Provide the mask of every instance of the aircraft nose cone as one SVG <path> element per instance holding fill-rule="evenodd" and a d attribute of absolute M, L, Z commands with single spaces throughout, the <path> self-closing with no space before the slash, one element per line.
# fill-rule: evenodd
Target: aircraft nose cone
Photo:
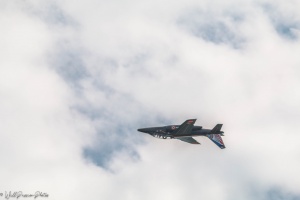
<path fill-rule="evenodd" d="M 146 133 L 146 130 L 142 128 L 137 130 L 140 132 L 142 132 Z"/>

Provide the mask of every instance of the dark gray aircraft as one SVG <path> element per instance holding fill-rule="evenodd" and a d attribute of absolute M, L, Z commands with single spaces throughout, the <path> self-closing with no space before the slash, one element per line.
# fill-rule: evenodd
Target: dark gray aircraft
<path fill-rule="evenodd" d="M 221 132 L 222 124 L 218 124 L 212 129 L 203 129 L 202 126 L 194 126 L 196 119 L 188 119 L 190 120 L 186 120 L 183 124 L 179 125 L 172 125 L 160 127 L 156 127 L 144 128 L 138 129 L 138 131 L 143 132 L 149 134 L 154 137 L 165 139 L 179 139 L 179 140 L 193 144 L 201 144 L 192 137 L 196 136 L 206 136 L 212 141 L 219 147 L 224 150 L 225 146 L 221 137 L 222 136 L 224 136 L 224 132 L 222 130 Z"/>

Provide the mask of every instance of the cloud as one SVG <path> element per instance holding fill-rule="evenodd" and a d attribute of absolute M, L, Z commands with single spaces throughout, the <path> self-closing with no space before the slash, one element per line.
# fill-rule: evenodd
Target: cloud
<path fill-rule="evenodd" d="M 12 3 L 1 3 L 0 24 L 2 28 L 0 42 L 0 115 L 1 123 L 0 127 L 1 155 L 2 161 L 0 177 L 4 181 L 0 185 L 5 190 L 23 190 L 27 192 L 42 190 L 50 194 L 50 198 L 61 199 L 119 199 L 187 199 L 299 199 L 299 153 L 298 142 L 300 97 L 297 90 L 299 83 L 299 52 L 297 4 L 265 1 L 239 3 L 235 1 L 213 3 L 192 1 L 108 2 L 90 0 L 83 2 L 72 2 L 68 1 L 54 2 L 16 1 Z M 226 149 L 221 151 L 206 138 L 197 138 L 201 146 L 190 145 L 174 140 L 164 141 L 136 132 L 136 128 L 169 124 L 179 124 L 189 117 L 196 117 L 200 126 L 211 128 L 217 123 L 224 123 Z M 280 27 L 289 27 L 284 31 L 280 31 Z"/>
<path fill-rule="evenodd" d="M 212 42 L 218 45 L 225 44 L 229 45 L 234 48 L 241 48 L 245 40 L 244 36 L 240 33 L 239 28 L 240 25 L 243 21 L 244 15 L 239 10 L 235 10 L 233 14 L 228 10 L 223 11 L 223 13 L 219 13 L 214 10 L 193 10 L 186 13 L 179 17 L 178 24 L 184 28 L 193 35 L 197 37 L 201 38 L 206 41 Z"/>
<path fill-rule="evenodd" d="M 295 13 L 298 12 L 294 9 L 298 7 L 293 4 L 293 3 L 290 2 L 288 3 L 280 6 L 267 3 L 263 4 L 263 8 L 266 14 L 269 16 L 270 20 L 276 31 L 279 35 L 287 39 L 294 40 L 298 39 L 299 34 L 300 22 L 299 16 Z"/>

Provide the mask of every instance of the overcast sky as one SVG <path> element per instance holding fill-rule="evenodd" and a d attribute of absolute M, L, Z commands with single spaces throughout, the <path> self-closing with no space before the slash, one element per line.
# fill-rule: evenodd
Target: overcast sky
<path fill-rule="evenodd" d="M 22 191 L 26 193 L 41 191 L 49 194 L 49 199 L 64 200 L 100 199 L 145 200 L 162 199 L 183 200 L 300 200 L 300 4 L 298 0 L 244 0 L 215 1 L 205 0 L 158 0 L 144 1 L 132 0 L 116 1 L 93 0 L 77 1 L 0 0 L 0 193 L 7 191 Z M 174 124 L 180 124 L 188 118 L 197 118 L 196 124 L 211 129 L 218 123 L 223 123 L 225 149 L 221 150 L 207 138 L 197 137 L 201 145 L 192 145 L 176 140 L 160 140 L 136 131 L 137 128 Z"/>

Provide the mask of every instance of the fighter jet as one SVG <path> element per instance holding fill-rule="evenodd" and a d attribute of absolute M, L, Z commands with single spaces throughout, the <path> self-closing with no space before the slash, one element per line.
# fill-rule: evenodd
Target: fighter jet
<path fill-rule="evenodd" d="M 193 144 L 201 144 L 192 137 L 197 136 L 206 136 L 220 148 L 224 150 L 225 146 L 221 137 L 222 136 L 224 136 L 224 132 L 222 130 L 221 132 L 222 124 L 218 124 L 212 129 L 203 129 L 202 126 L 193 126 L 197 119 L 189 119 L 180 125 L 171 125 L 159 127 L 158 127 L 141 128 L 137 130 L 140 132 L 146 133 L 154 137 L 165 139 L 178 139 L 185 142 Z"/>

